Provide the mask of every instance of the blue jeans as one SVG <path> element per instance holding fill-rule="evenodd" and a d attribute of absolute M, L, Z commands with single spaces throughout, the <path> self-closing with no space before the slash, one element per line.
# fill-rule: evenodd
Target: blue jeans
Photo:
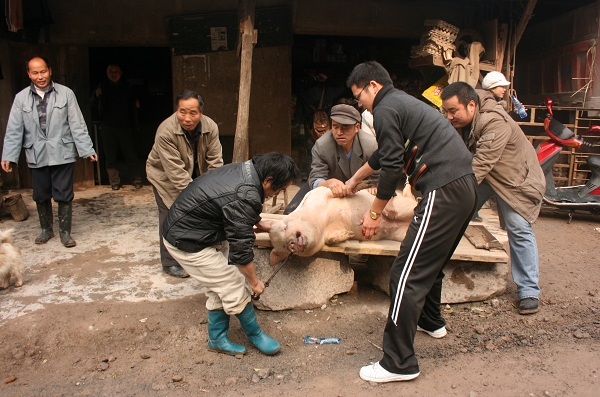
<path fill-rule="evenodd" d="M 477 208 L 480 208 L 483 203 L 493 196 L 496 196 L 499 209 L 503 215 L 509 241 L 511 265 L 513 279 L 517 286 L 518 296 L 520 300 L 529 297 L 538 298 L 540 292 L 539 281 L 539 266 L 537 242 L 530 223 L 526 220 L 498 195 L 494 191 L 489 184 L 483 182 L 477 187 L 478 199 Z"/>

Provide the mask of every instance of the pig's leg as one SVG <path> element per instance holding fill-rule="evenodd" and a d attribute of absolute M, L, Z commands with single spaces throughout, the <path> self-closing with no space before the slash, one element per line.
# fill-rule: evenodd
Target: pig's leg
<path fill-rule="evenodd" d="M 354 237 L 354 233 L 352 231 L 346 230 L 336 230 L 334 231 L 326 232 L 324 239 L 325 244 L 335 244 L 343 242 L 348 240 Z"/>

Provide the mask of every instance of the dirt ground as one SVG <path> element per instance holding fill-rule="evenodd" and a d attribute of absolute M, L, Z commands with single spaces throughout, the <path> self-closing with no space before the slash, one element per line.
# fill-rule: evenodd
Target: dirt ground
<path fill-rule="evenodd" d="M 0 290 L 0 396 L 445 396 L 600 396 L 600 217 L 577 213 L 569 225 L 565 213 L 545 208 L 534 227 L 539 246 L 541 274 L 541 311 L 536 315 L 520 316 L 515 308 L 516 290 L 511 280 L 507 293 L 490 301 L 444 306 L 449 334 L 439 341 L 420 333 L 414 340 L 422 374 L 412 382 L 373 385 L 358 378 L 359 367 L 381 358 L 381 344 L 389 297 L 371 288 L 357 271 L 358 292 L 334 297 L 326 307 L 308 311 L 258 312 L 261 327 L 282 344 L 281 354 L 267 358 L 248 344 L 236 318 L 231 320 L 230 339 L 248 346 L 248 354 L 239 358 L 208 352 L 207 346 L 205 297 L 195 280 L 166 278 L 161 271 L 158 253 L 157 212 L 151 190 L 147 185 L 139 192 L 128 186 L 115 193 L 105 186 L 75 192 L 73 234 L 78 246 L 66 250 L 55 236 L 46 246 L 32 244 L 40 229 L 30 191 L 21 191 L 32 216 L 22 223 L 3 217 L 0 229 L 14 228 L 15 244 L 22 250 L 26 270 L 23 287 Z M 304 335 L 342 338 L 341 344 L 316 346 L 303 344 Z"/>

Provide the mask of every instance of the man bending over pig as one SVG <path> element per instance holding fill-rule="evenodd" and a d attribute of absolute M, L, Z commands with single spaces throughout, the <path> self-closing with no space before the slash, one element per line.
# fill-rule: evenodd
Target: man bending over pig
<path fill-rule="evenodd" d="M 245 162 L 229 164 L 206 172 L 190 183 L 181 193 L 172 205 L 163 225 L 163 236 L 165 247 L 190 276 L 196 279 L 206 288 L 208 316 L 208 350 L 234 355 L 246 353 L 246 347 L 231 342 L 227 337 L 230 315 L 236 315 L 251 343 L 255 345 L 262 354 L 275 355 L 280 349 L 280 344 L 262 331 L 257 322 L 257 318 L 251 300 L 251 291 L 259 297 L 264 291 L 264 283 L 258 279 L 254 267 L 253 247 L 255 239 L 254 225 L 257 232 L 269 232 L 271 222 L 261 221 L 260 214 L 265 199 L 276 195 L 299 177 L 299 170 L 291 158 L 285 155 L 274 152 L 257 156 Z"/>
<path fill-rule="evenodd" d="M 377 143 L 375 137 L 361 129 L 361 115 L 353 106 L 342 104 L 331 107 L 331 129 L 318 139 L 312 149 L 312 162 L 308 182 L 304 184 L 286 208 L 284 214 L 288 214 L 297 208 L 306 194 L 313 189 L 322 186 L 329 188 L 332 192 L 334 197 L 346 197 L 346 189 L 345 182 L 363 165 L 367 162 L 372 154 L 377 148 Z M 371 176 L 371 182 L 376 185 L 378 173 Z"/>
<path fill-rule="evenodd" d="M 362 217 L 362 232 L 368 240 L 380 232 L 382 211 L 392 196 L 404 169 L 412 186 L 419 190 L 423 196 L 417 205 L 406 235 L 390 270 L 390 294 L 391 302 L 384 334 L 383 346 L 384 356 L 379 362 L 362 367 L 359 374 L 362 379 L 375 382 L 407 381 L 416 378 L 420 372 L 413 345 L 416 330 L 421 330 L 436 338 L 444 337 L 446 331 L 440 308 L 443 269 L 450 259 L 468 224 L 476 203 L 477 182 L 471 165 L 472 157 L 453 127 L 439 112 L 413 97 L 394 88 L 388 72 L 377 62 L 366 62 L 355 67 L 347 81 L 360 106 L 374 114 L 374 128 L 377 133 L 378 148 L 365 165 L 346 183 L 349 190 L 353 190 L 359 182 L 376 170 L 380 170 L 377 192 L 369 210 Z"/>

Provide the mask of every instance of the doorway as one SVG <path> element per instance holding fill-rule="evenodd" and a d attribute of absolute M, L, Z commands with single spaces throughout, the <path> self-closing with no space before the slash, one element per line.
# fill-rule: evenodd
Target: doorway
<path fill-rule="evenodd" d="M 160 123 L 173 113 L 171 53 L 169 47 L 89 47 L 90 93 L 94 91 L 101 81 L 107 79 L 106 71 L 109 64 L 119 64 L 123 73 L 121 78 L 129 82 L 134 88 L 140 106 L 137 112 L 137 122 L 138 128 L 134 128 L 133 135 L 140 173 L 144 179 L 144 184 L 148 183 L 145 177 L 145 162 L 152 147 L 156 130 Z M 100 181 L 103 185 L 109 184 L 108 178 L 103 161 L 103 152 L 102 133 L 98 131 L 98 145 Z M 117 154 L 118 167 L 122 184 L 132 184 L 129 169 L 122 153 Z M 99 115 L 97 109 L 92 108 L 92 120 L 96 131 L 99 126 Z"/>
<path fill-rule="evenodd" d="M 357 101 L 353 98 L 351 90 L 346 87 L 346 80 L 355 66 L 365 61 L 376 60 L 388 70 L 396 87 L 422 99 L 421 95 L 423 78 L 419 71 L 408 67 L 410 56 L 411 46 L 419 43 L 419 40 L 409 39 L 377 38 L 363 37 L 318 35 L 294 35 L 294 43 L 292 49 L 292 106 L 293 110 L 292 125 L 292 155 L 300 168 L 303 180 L 310 172 L 312 140 L 309 133 L 314 112 L 323 96 L 322 107 L 329 115 L 332 106 L 343 103 L 357 107 Z"/>

